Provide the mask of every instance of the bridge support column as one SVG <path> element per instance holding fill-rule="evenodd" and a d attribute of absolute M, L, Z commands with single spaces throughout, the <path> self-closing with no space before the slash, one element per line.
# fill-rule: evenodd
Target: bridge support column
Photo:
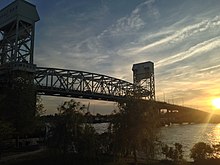
<path fill-rule="evenodd" d="M 1 117 L 6 119 L 12 121 L 16 128 L 20 129 L 29 125 L 25 121 L 29 122 L 34 117 L 35 113 L 36 92 L 34 85 L 34 78 L 36 67 L 33 60 L 34 42 L 34 37 L 35 23 L 40 19 L 35 6 L 24 0 L 16 0 L 4 8 L 0 12 L 0 76 L 0 111 Z"/>

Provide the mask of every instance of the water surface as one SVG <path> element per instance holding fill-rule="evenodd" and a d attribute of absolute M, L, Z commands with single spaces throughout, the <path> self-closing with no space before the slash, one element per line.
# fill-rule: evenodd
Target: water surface
<path fill-rule="evenodd" d="M 179 143 L 182 144 L 184 153 L 184 158 L 187 160 L 191 160 L 190 157 L 190 150 L 193 146 L 195 144 L 199 142 L 203 142 L 207 143 L 211 145 L 220 144 L 220 124 L 191 124 L 189 125 L 173 125 L 166 127 L 162 127 L 159 132 L 159 141 L 170 146 L 174 146 L 175 143 Z M 95 124 L 93 125 L 99 134 L 100 133 L 107 131 L 108 123 L 104 123 L 100 124 Z"/>

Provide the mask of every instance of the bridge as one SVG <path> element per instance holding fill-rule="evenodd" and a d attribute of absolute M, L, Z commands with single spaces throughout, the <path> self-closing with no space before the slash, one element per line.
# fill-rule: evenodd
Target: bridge
<path fill-rule="evenodd" d="M 116 78 L 104 75 L 82 71 L 55 68 L 39 67 L 34 63 L 34 43 L 35 23 L 40 20 L 36 7 L 32 4 L 24 0 L 16 0 L 0 11 L 0 32 L 1 36 L 0 41 L 0 87 L 8 88 L 11 86 L 15 86 L 20 80 L 24 83 L 34 84 L 37 94 L 45 95 L 86 98 L 99 100 L 100 99 L 110 101 L 116 101 L 124 98 L 127 96 L 139 96 L 137 97 L 153 100 L 155 99 L 155 94 L 153 66 L 153 62 L 147 62 L 133 65 L 134 78 L 134 82 L 132 83 Z"/>
<path fill-rule="evenodd" d="M 70 70 L 54 68 L 38 67 L 37 66 L 35 76 L 34 78 L 38 93 L 42 95 L 49 95 L 56 96 L 73 97 L 91 99 L 103 100 L 110 101 L 115 101 L 123 99 L 127 96 L 134 94 L 135 91 L 139 92 L 140 90 L 144 91 L 141 87 L 138 87 L 131 83 L 123 80 L 108 76 L 95 73 L 86 72 L 84 71 Z"/>
<path fill-rule="evenodd" d="M 109 76 L 100 74 L 83 71 L 56 68 L 38 67 L 34 62 L 34 43 L 35 23 L 40 20 L 36 7 L 32 4 L 23 0 L 16 0 L 4 8 L 0 12 L 0 96 L 7 97 L 14 97 L 16 87 L 18 92 L 16 94 L 18 98 L 26 92 L 32 98 L 36 97 L 36 93 L 42 95 L 58 96 L 80 98 L 111 101 L 116 101 L 126 99 L 127 96 L 146 100 L 147 101 L 156 103 L 158 109 L 164 109 L 173 111 L 176 110 L 183 112 L 196 111 L 193 109 L 155 101 L 154 65 L 151 61 L 135 64 L 133 66 L 133 83 Z M 19 89 L 19 84 L 22 82 L 25 86 Z"/>

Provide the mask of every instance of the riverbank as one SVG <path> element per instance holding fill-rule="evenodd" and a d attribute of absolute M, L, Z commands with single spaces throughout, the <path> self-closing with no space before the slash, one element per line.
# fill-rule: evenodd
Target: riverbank
<path fill-rule="evenodd" d="M 105 155 L 103 155 L 97 158 L 88 158 L 86 159 L 82 157 L 72 154 L 58 154 L 54 152 L 46 150 L 38 150 L 38 151 L 34 153 L 34 152 L 29 153 L 18 156 L 19 155 L 10 158 L 12 159 L 7 159 L 7 160 L 3 158 L 0 162 L 1 165 L 49 165 L 70 165 L 74 164 L 79 165 L 134 165 L 133 160 L 134 159 L 123 159 L 123 158 L 117 161 L 114 161 L 113 157 Z M 138 165 L 177 165 L 175 164 L 182 165 L 208 165 L 206 164 L 215 165 L 219 165 L 220 163 L 220 159 L 210 159 L 208 160 L 204 160 L 200 162 L 195 163 L 193 162 L 187 162 L 175 163 L 171 161 L 165 160 L 157 160 L 151 161 L 147 163 L 143 161 L 144 160 L 138 162 Z"/>

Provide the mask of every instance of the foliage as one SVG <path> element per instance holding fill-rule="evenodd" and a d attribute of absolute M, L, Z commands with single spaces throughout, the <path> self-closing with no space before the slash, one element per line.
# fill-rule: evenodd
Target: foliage
<path fill-rule="evenodd" d="M 212 158 L 215 158 L 213 159 L 218 158 L 219 158 L 220 152 L 220 143 L 218 144 L 212 145 L 213 151 L 214 149 L 213 153 Z"/>
<path fill-rule="evenodd" d="M 4 148 L 7 147 L 5 143 L 5 141 L 10 139 L 13 135 L 14 133 L 14 129 L 11 125 L 10 123 L 4 121 L 0 121 L 0 159 L 1 157 L 1 153 L 2 153 Z"/>
<path fill-rule="evenodd" d="M 99 153 L 101 154 L 104 154 L 113 155 L 113 138 L 112 133 L 109 132 L 105 132 L 101 134 L 98 136 L 99 149 Z"/>
<path fill-rule="evenodd" d="M 57 108 L 58 112 L 59 112 L 53 124 L 52 131 L 52 136 L 50 139 L 49 143 L 50 147 L 55 147 L 59 151 L 63 153 L 65 153 L 69 150 L 75 150 L 74 146 L 78 146 L 77 143 L 79 141 L 79 137 L 82 133 L 83 115 L 84 106 L 79 103 L 81 102 L 76 102 L 76 101 L 72 99 L 68 101 L 65 102 Z"/>
<path fill-rule="evenodd" d="M 84 128 L 82 130 L 81 135 L 79 139 L 78 146 L 77 145 L 78 152 L 82 157 L 89 158 L 94 158 L 96 157 L 98 153 L 97 153 L 99 148 L 98 145 L 98 135 L 95 130 L 91 125 L 85 124 Z"/>
<path fill-rule="evenodd" d="M 203 142 L 199 142 L 195 144 L 191 150 L 191 158 L 194 159 L 195 162 L 203 160 L 210 158 L 211 158 L 212 153 L 213 155 L 214 150 L 210 145 Z"/>
<path fill-rule="evenodd" d="M 110 126 L 110 130 L 113 135 L 113 152 L 118 156 L 123 156 L 134 155 L 134 161 L 137 162 L 137 152 L 144 152 L 147 158 L 154 158 L 155 148 L 155 142 L 157 138 L 158 122 L 157 110 L 152 106 L 153 102 L 147 102 L 143 100 L 128 99 L 126 102 L 119 102 L 118 106 L 119 108 L 119 113 L 116 114 L 115 117 Z"/>
<path fill-rule="evenodd" d="M 11 138 L 13 134 L 14 130 L 10 123 L 4 121 L 0 121 L 0 143 L 3 142 L 3 141 Z"/>
<path fill-rule="evenodd" d="M 37 94 L 36 101 L 36 111 L 35 115 L 37 116 L 41 116 L 41 115 L 45 114 L 46 110 L 44 107 L 43 102 L 42 104 L 42 99 L 39 94 L 38 96 Z"/>
<path fill-rule="evenodd" d="M 176 143 L 174 144 L 175 148 L 171 147 L 167 146 L 169 145 L 164 145 L 162 148 L 162 155 L 163 153 L 166 157 L 166 159 L 168 158 L 175 162 L 181 162 L 183 159 L 183 154 L 182 145 L 180 143 Z"/>
<path fill-rule="evenodd" d="M 51 136 L 48 141 L 49 147 L 51 147 L 54 151 L 54 149 L 59 152 L 57 153 L 61 153 L 64 155 L 71 154 L 77 155 L 87 162 L 87 164 L 90 164 L 96 162 L 99 158 L 98 154 L 100 154 L 100 149 L 99 136 L 96 132 L 94 128 L 90 125 L 86 123 L 86 119 L 84 111 L 85 107 L 84 105 L 81 105 L 81 103 L 76 101 L 72 99 L 72 100 L 64 102 L 63 104 L 58 107 L 58 112 L 59 112 L 55 117 L 55 119 L 52 126 L 52 132 Z M 90 161 L 93 160 L 93 162 Z"/>
<path fill-rule="evenodd" d="M 24 136 L 28 134 L 33 132 L 33 128 L 35 113 L 35 104 L 36 100 L 35 93 L 35 89 L 34 85 L 32 81 L 31 75 L 28 75 L 20 73 L 14 73 L 11 79 L 12 79 L 11 86 L 8 87 L 1 90 L 2 99 L 0 101 L 0 113 L 1 119 L 7 121 L 11 123 L 15 129 L 17 136 Z"/>

